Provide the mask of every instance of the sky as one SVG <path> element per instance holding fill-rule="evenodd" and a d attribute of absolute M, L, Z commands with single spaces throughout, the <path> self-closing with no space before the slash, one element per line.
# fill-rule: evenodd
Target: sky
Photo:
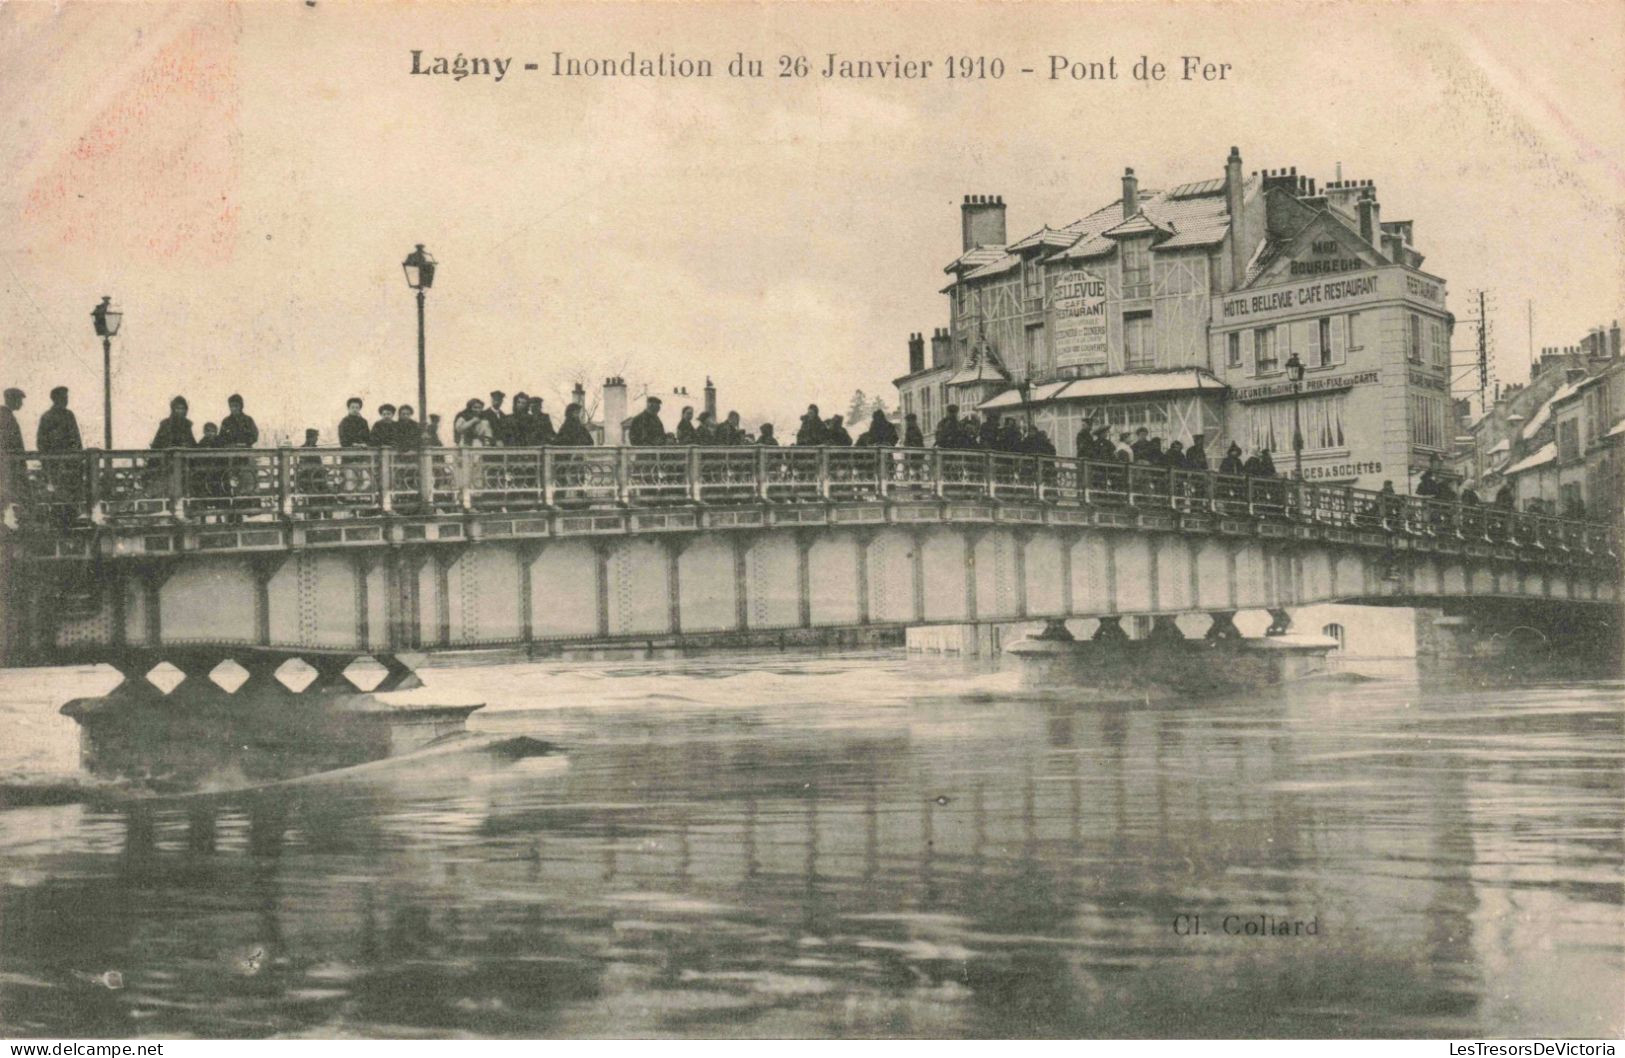
<path fill-rule="evenodd" d="M 722 408 L 789 427 L 808 402 L 843 411 L 855 388 L 894 399 L 910 333 L 947 325 L 943 267 L 960 252 L 959 204 L 966 193 L 1004 196 L 1010 239 L 1070 221 L 1119 197 L 1122 168 L 1133 165 L 1144 189 L 1219 177 L 1232 144 L 1249 170 L 1296 166 L 1300 174 L 1376 181 L 1384 220 L 1413 219 L 1426 269 L 1449 282 L 1451 309 L 1467 317 L 1474 289 L 1490 290 L 1498 378 L 1526 378 L 1532 301 L 1535 346 L 1574 343 L 1591 326 L 1625 316 L 1625 148 L 1625 5 L 1597 3 L 893 4 L 606 4 L 62 3 L 0 3 L 0 321 L 0 382 L 28 390 L 28 430 L 54 384 L 68 384 L 87 441 L 101 438 L 101 354 L 88 313 L 105 293 L 127 314 L 113 348 L 115 446 L 145 445 L 174 393 L 188 396 L 195 421 L 218 420 L 236 391 L 267 432 L 319 427 L 329 442 L 348 395 L 376 403 L 415 400 L 416 312 L 399 263 L 421 241 L 441 263 L 427 306 L 430 408 L 445 415 L 490 389 L 542 391 L 556 420 L 571 383 L 624 374 L 635 394 L 717 383 Z M 582 58 L 669 53 L 715 63 L 710 80 L 549 77 L 555 51 Z M 853 58 L 932 59 L 931 77 L 918 81 L 822 79 L 827 53 Z M 511 58 L 505 78 L 413 75 L 411 53 Z M 1118 81 L 1050 80 L 1051 59 L 1118 62 Z M 947 55 L 1002 58 L 1003 78 L 945 79 Z M 1232 64 L 1223 81 L 1179 80 L 1180 56 Z M 726 77 L 727 60 L 740 53 L 764 61 L 762 78 Z M 1140 55 L 1173 68 L 1161 83 L 1130 76 Z M 807 77 L 777 77 L 779 55 L 807 57 Z"/>

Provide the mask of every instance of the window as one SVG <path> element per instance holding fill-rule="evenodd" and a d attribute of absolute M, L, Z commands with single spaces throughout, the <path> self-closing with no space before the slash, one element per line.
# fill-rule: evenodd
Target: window
<path fill-rule="evenodd" d="M 1449 332 L 1443 320 L 1431 318 L 1428 321 L 1428 338 L 1433 364 L 1443 368 L 1448 368 L 1450 363 L 1450 355 L 1448 338 Z"/>
<path fill-rule="evenodd" d="M 1334 326 L 1334 320 L 1328 317 L 1319 319 L 1317 328 L 1315 356 L 1311 361 L 1312 366 L 1326 367 L 1341 361 L 1341 349 L 1334 351 L 1334 334 L 1341 329 Z"/>
<path fill-rule="evenodd" d="M 1126 371 L 1149 370 L 1156 367 L 1155 345 L 1151 313 L 1132 313 L 1123 315 L 1124 366 Z"/>
<path fill-rule="evenodd" d="M 1353 354 L 1363 350 L 1364 324 L 1361 313 L 1351 313 L 1346 316 L 1346 354 Z"/>
<path fill-rule="evenodd" d="M 1335 640 L 1337 645 L 1334 649 L 1342 652 L 1346 647 L 1346 639 L 1344 627 L 1337 623 L 1332 623 L 1323 627 L 1322 636 Z"/>
<path fill-rule="evenodd" d="M 1276 372 L 1279 368 L 1276 341 L 1276 327 L 1257 328 L 1254 332 L 1254 373 L 1261 375 Z"/>
<path fill-rule="evenodd" d="M 914 412 L 913 391 L 904 391 L 901 396 L 901 411 L 904 416 Z"/>
<path fill-rule="evenodd" d="M 1411 362 L 1420 363 L 1422 359 L 1423 333 L 1421 316 L 1415 313 L 1411 313 L 1408 318 L 1407 345 L 1407 357 Z"/>
<path fill-rule="evenodd" d="M 1445 406 L 1443 397 L 1413 392 L 1409 397 L 1410 427 L 1410 443 L 1420 446 L 1442 449 L 1445 445 Z M 1412 315 L 1413 322 L 1419 318 Z"/>
<path fill-rule="evenodd" d="M 1043 294 L 1043 278 L 1042 265 L 1036 260 L 1029 259 L 1024 261 L 1022 266 L 1025 297 L 1029 299 L 1040 299 Z"/>
<path fill-rule="evenodd" d="M 1150 258 L 1147 240 L 1141 239 L 1124 240 L 1120 245 L 1123 289 L 1122 296 L 1126 298 L 1150 296 Z"/>
<path fill-rule="evenodd" d="M 1559 461 L 1564 463 L 1576 461 L 1580 458 L 1581 452 L 1580 447 L 1579 422 L 1575 419 L 1570 419 L 1559 423 L 1557 435 Z"/>
<path fill-rule="evenodd" d="M 1301 398 L 1298 402 L 1298 418 L 1305 452 L 1314 452 L 1347 448 L 1344 421 L 1347 393 L 1338 393 L 1324 396 Z M 1292 400 L 1280 400 L 1252 406 L 1249 411 L 1251 451 L 1268 449 L 1274 453 L 1293 452 L 1294 413 Z"/>
<path fill-rule="evenodd" d="M 1242 366 L 1241 349 L 1241 332 L 1231 332 L 1227 337 L 1227 367 L 1238 368 Z"/>

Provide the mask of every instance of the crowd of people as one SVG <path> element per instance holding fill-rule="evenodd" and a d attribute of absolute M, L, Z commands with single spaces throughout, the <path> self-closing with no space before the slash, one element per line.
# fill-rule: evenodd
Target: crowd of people
<path fill-rule="evenodd" d="M 562 423 L 555 427 L 540 398 L 518 393 L 505 411 L 505 392 L 492 390 L 489 402 L 471 398 L 452 421 L 451 443 L 466 447 L 589 447 L 595 443 L 580 402 L 567 404 Z M 1077 458 L 1263 478 L 1278 476 L 1268 447 L 1245 457 L 1239 444 L 1232 443 L 1215 469 L 1210 466 L 1203 435 L 1196 435 L 1189 447 L 1151 435 L 1148 426 L 1112 434 L 1111 424 L 1086 416 L 1075 438 Z M 643 410 L 629 421 L 625 440 L 632 446 L 780 446 L 773 423 L 762 423 L 754 434 L 744 427 L 737 410 L 718 423 L 710 412 L 684 406 L 674 427 L 668 431 L 661 417 L 662 399 L 650 395 Z M 361 397 L 350 397 L 336 431 L 340 447 L 406 450 L 444 445 L 439 414 L 420 422 L 412 405 L 381 403 L 369 423 Z M 981 420 L 950 405 L 932 433 L 935 448 L 1055 456 L 1056 447 L 1042 428 L 990 413 Z M 261 434 L 239 394 L 230 395 L 220 422 L 203 422 L 200 436 L 195 430 L 185 397 L 174 396 L 150 443 L 152 449 L 201 448 L 254 448 Z M 905 414 L 900 429 L 878 408 L 855 440 L 841 414 L 824 417 L 814 403 L 801 418 L 793 443 L 805 447 L 926 447 L 926 440 L 915 413 Z M 38 419 L 35 450 L 45 455 L 80 452 L 84 445 L 66 386 L 50 391 L 51 406 Z M 1422 473 L 1413 491 L 1419 497 L 1479 506 L 1486 504 L 1469 481 L 1458 492 L 1436 462 Z M 27 449 L 18 417 L 27 395 L 16 387 L 5 389 L 0 410 L 0 451 L 19 452 Z M 1560 510 L 1548 500 L 1529 500 L 1525 507 L 1537 513 L 1584 518 L 1584 505 L 1575 497 Z M 1487 505 L 1510 510 L 1517 506 L 1515 487 L 1508 481 Z M 306 429 L 304 447 L 320 447 L 319 429 Z M 1383 482 L 1382 495 L 1397 495 L 1391 480 Z"/>

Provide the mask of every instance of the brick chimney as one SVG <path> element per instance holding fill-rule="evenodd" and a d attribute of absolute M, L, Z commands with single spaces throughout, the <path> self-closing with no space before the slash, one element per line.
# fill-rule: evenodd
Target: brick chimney
<path fill-rule="evenodd" d="M 1380 223 L 1380 211 L 1374 187 L 1366 186 L 1362 191 L 1357 205 L 1360 233 L 1365 241 L 1380 250 L 1383 248 L 1381 243 L 1382 231 Z"/>
<path fill-rule="evenodd" d="M 1124 171 L 1122 179 L 1122 214 L 1125 220 L 1131 217 L 1138 211 L 1138 193 L 1137 178 L 1132 167 L 1127 167 Z"/>
<path fill-rule="evenodd" d="M 618 447 L 623 444 L 623 424 L 627 416 L 628 391 L 624 378 L 617 376 L 605 379 L 602 390 L 603 442 L 605 446 Z"/>
<path fill-rule="evenodd" d="M 962 250 L 967 251 L 978 245 L 1003 246 L 1007 243 L 1005 207 L 1001 196 L 985 195 L 966 195 L 962 204 Z"/>
<path fill-rule="evenodd" d="M 922 333 L 911 333 L 908 342 L 909 374 L 913 374 L 924 370 L 925 364 L 925 343 Z"/>
<path fill-rule="evenodd" d="M 935 328 L 931 340 L 931 367 L 939 367 L 951 363 L 951 337 L 947 328 Z"/>
<path fill-rule="evenodd" d="M 1225 188 L 1228 211 L 1230 218 L 1231 289 L 1238 288 L 1242 282 L 1251 248 L 1247 243 L 1245 219 L 1243 215 L 1243 173 L 1241 156 L 1238 148 L 1233 146 L 1226 162 Z"/>
<path fill-rule="evenodd" d="M 707 375 L 704 391 L 703 411 L 710 413 L 714 423 L 717 416 L 717 391 L 711 378 Z"/>

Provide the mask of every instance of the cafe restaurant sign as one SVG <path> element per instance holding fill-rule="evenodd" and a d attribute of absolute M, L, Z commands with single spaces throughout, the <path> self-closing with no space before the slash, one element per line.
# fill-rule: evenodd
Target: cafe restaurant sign
<path fill-rule="evenodd" d="M 1376 370 L 1309 379 L 1300 384 L 1297 392 L 1307 395 L 1347 389 L 1360 385 L 1378 382 L 1380 372 Z M 1231 399 L 1241 401 L 1255 401 L 1289 397 L 1294 394 L 1294 385 L 1290 380 L 1253 386 L 1236 388 L 1232 391 Z"/>
<path fill-rule="evenodd" d="M 1229 325 L 1261 323 L 1283 316 L 1338 313 L 1383 300 L 1404 300 L 1436 309 L 1442 308 L 1445 300 L 1444 283 L 1420 273 L 1392 265 L 1359 273 L 1329 278 L 1278 284 L 1265 288 L 1242 291 L 1220 298 L 1215 322 Z"/>
<path fill-rule="evenodd" d="M 1099 366 L 1107 363 L 1106 284 L 1104 279 L 1086 270 L 1072 269 L 1061 274 L 1054 283 L 1052 297 L 1056 366 Z"/>

